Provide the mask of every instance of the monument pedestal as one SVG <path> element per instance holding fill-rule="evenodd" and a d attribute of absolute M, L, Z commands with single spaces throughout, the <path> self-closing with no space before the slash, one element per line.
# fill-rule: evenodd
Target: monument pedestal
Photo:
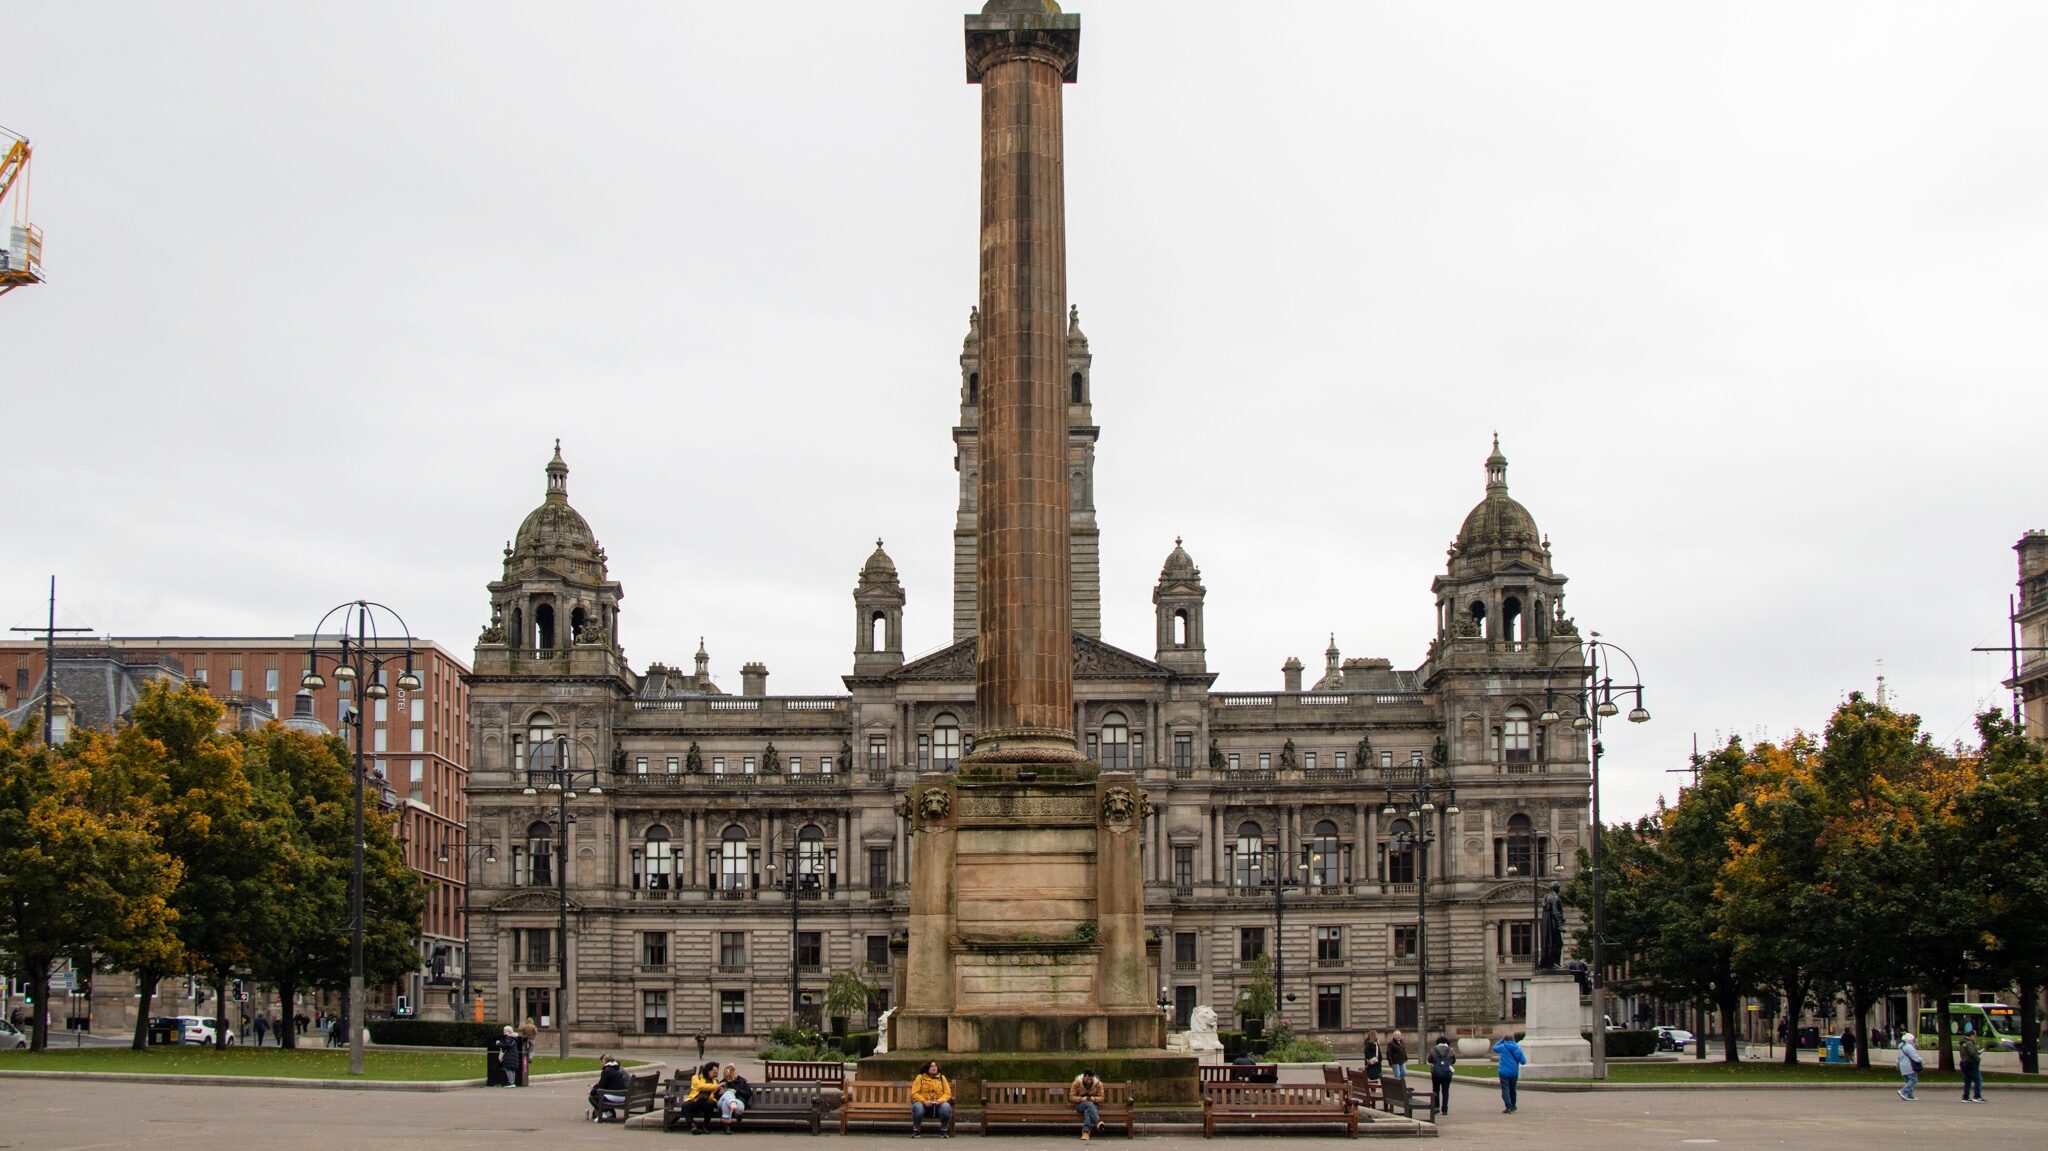
<path fill-rule="evenodd" d="M 1533 976 L 1528 989 L 1526 1034 L 1520 1045 L 1529 1061 L 1521 1073 L 1526 1077 L 1540 1079 L 1590 1078 L 1593 1074 L 1590 1043 L 1582 1036 L 1583 1016 L 1577 979 L 1568 972 L 1549 972 Z"/>

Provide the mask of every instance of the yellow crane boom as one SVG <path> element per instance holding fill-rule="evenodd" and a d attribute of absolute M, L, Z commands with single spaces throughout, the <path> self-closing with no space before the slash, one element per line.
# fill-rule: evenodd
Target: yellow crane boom
<path fill-rule="evenodd" d="M 16 200 L 12 223 L 9 228 L 6 247 L 0 250 L 0 296 L 18 287 L 41 282 L 42 231 L 29 220 L 27 213 L 27 182 L 23 179 L 28 174 L 32 152 L 28 139 L 0 128 L 0 140 L 11 140 L 4 155 L 0 157 L 0 204 L 4 204 L 14 192 L 17 181 L 22 183 L 22 195 Z"/>

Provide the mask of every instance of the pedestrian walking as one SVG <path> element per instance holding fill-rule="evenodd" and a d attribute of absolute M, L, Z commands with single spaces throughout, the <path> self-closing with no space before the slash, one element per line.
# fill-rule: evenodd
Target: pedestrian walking
<path fill-rule="evenodd" d="M 1405 1074 L 1409 1056 L 1402 1032 L 1396 1030 L 1392 1034 L 1386 1049 L 1386 1061 L 1395 1080 L 1405 1082 Z"/>
<path fill-rule="evenodd" d="M 912 1082 L 910 1093 L 913 1130 L 913 1138 L 920 1138 L 927 1115 L 937 1119 L 942 1138 L 951 1138 L 953 1119 L 952 1103 L 953 1091 L 950 1082 L 942 1073 L 938 1061 L 927 1061 Z"/>
<path fill-rule="evenodd" d="M 255 1019 L 256 1045 L 260 1047 L 265 1044 L 270 1029 L 268 1020 L 266 1015 L 259 1013 Z"/>
<path fill-rule="evenodd" d="M 1368 1079 L 1376 1081 L 1381 1078 L 1383 1068 L 1382 1061 L 1382 1054 L 1379 1042 L 1379 1033 L 1375 1030 L 1368 1030 L 1364 1041 L 1363 1050 L 1364 1069 Z"/>
<path fill-rule="evenodd" d="M 1083 1069 L 1070 1086 L 1070 1099 L 1082 1123 L 1081 1139 L 1088 1142 L 1100 1124 L 1100 1105 L 1104 1096 L 1102 1084 L 1092 1068 Z"/>
<path fill-rule="evenodd" d="M 1517 1108 L 1518 1085 L 1520 1070 L 1527 1062 L 1526 1056 L 1511 1034 L 1503 1037 L 1494 1044 L 1493 1050 L 1497 1057 L 1497 1071 L 1505 1114 L 1513 1114 Z"/>
<path fill-rule="evenodd" d="M 1915 1090 L 1923 1065 L 1913 1035 L 1908 1032 L 1901 1032 L 1898 1041 L 1897 1067 L 1904 1080 L 1903 1085 L 1898 1092 L 1899 1096 L 1906 1101 L 1915 1101 Z"/>
<path fill-rule="evenodd" d="M 1455 1052 L 1447 1036 L 1440 1035 L 1428 1056 L 1432 1093 L 1432 1108 L 1438 1115 L 1447 1115 L 1450 1089 L 1454 1076 Z"/>
<path fill-rule="evenodd" d="M 1854 1063 L 1856 1056 L 1857 1035 L 1852 1026 L 1845 1025 L 1841 1037 L 1841 1049 L 1843 1057 L 1846 1061 Z"/>
<path fill-rule="evenodd" d="M 1983 1103 L 1982 1087 L 1983 1081 L 1981 1066 L 1982 1043 L 1975 1032 L 1973 1024 L 1966 1024 L 1965 1031 L 1958 1044 L 1958 1052 L 1962 1077 L 1962 1101 Z"/>
<path fill-rule="evenodd" d="M 521 1025 L 518 1031 L 518 1067 L 517 1086 L 524 1087 L 529 1085 L 530 1064 L 538 1036 L 538 1027 L 530 1015 Z"/>

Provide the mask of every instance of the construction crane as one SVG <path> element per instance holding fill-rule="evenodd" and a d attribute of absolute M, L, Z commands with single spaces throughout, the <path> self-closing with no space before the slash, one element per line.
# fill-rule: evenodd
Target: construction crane
<path fill-rule="evenodd" d="M 22 285 L 41 283 L 42 233 L 29 219 L 28 206 L 30 184 L 29 175 L 32 151 L 27 138 L 0 127 L 0 145 L 6 145 L 4 156 L 0 156 L 0 206 L 13 197 L 13 209 L 6 248 L 0 250 L 0 296 Z M 16 185 L 20 184 L 20 196 L 14 196 Z"/>

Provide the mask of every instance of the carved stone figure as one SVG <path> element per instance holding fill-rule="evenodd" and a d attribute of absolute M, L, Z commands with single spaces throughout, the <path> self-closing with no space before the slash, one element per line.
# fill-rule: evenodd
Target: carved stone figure
<path fill-rule="evenodd" d="M 1563 938 L 1565 920 L 1560 885 L 1553 881 L 1543 899 L 1542 927 L 1538 960 L 1538 970 L 1551 971 L 1559 969 L 1562 960 Z"/>
<path fill-rule="evenodd" d="M 850 773 L 853 769 L 853 750 L 850 741 L 843 740 L 839 750 L 839 762 L 841 770 Z"/>
<path fill-rule="evenodd" d="M 1156 814 L 1158 809 L 1147 793 L 1141 791 L 1138 798 L 1139 814 L 1141 818 L 1150 818 Z"/>
<path fill-rule="evenodd" d="M 685 768 L 688 773 L 700 773 L 703 769 L 703 759 L 699 745 L 694 740 L 687 749 L 685 759 Z"/>
<path fill-rule="evenodd" d="M 1104 793 L 1101 804 L 1103 821 L 1112 825 L 1130 825 L 1136 812 L 1137 801 L 1130 788 L 1114 787 Z"/>
<path fill-rule="evenodd" d="M 477 643 L 482 644 L 503 644 L 506 638 L 502 620 L 494 612 L 494 618 L 481 630 Z"/>
<path fill-rule="evenodd" d="M 1440 733 L 1434 742 L 1432 754 L 1434 764 L 1441 766 L 1447 764 L 1448 760 L 1447 746 L 1443 737 Z"/>
<path fill-rule="evenodd" d="M 1218 1017 L 1212 1008 L 1206 1005 L 1197 1005 L 1191 1012 L 1189 1018 L 1189 1031 L 1192 1038 L 1201 1038 L 1216 1039 L 1218 1031 Z"/>
<path fill-rule="evenodd" d="M 1216 739 L 1212 738 L 1209 748 L 1208 757 L 1210 769 L 1219 771 L 1225 769 L 1227 761 Z"/>
<path fill-rule="evenodd" d="M 779 773 L 781 769 L 781 758 L 771 739 L 767 744 L 764 750 L 762 760 L 762 772 L 767 773 Z"/>
<path fill-rule="evenodd" d="M 950 795 L 944 788 L 925 788 L 919 795 L 917 808 L 920 818 L 927 822 L 936 822 L 944 819 L 950 813 L 951 801 Z"/>

